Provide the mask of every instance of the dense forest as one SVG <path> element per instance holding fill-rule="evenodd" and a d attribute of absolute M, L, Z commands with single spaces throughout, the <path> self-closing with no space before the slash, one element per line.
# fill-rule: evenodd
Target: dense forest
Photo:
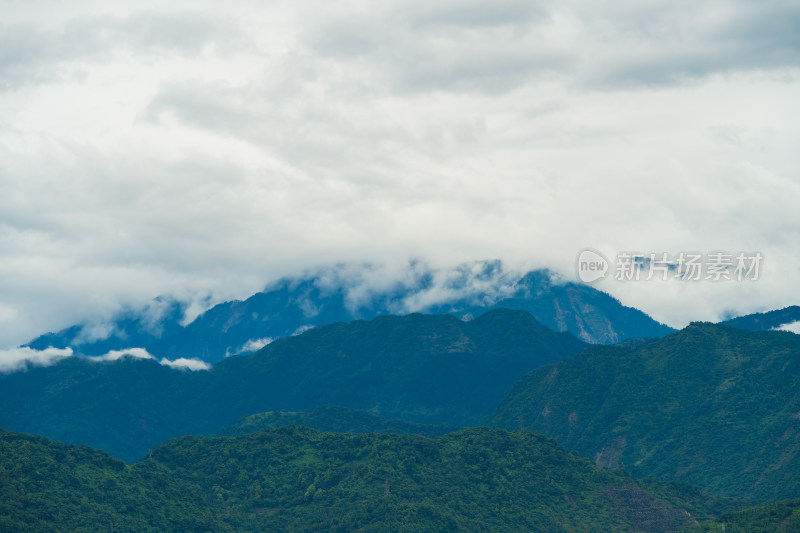
<path fill-rule="evenodd" d="M 0 528 L 4 531 L 215 531 L 314 530 L 337 531 L 677 531 L 742 506 L 737 502 L 705 496 L 689 486 L 632 480 L 623 471 L 602 469 L 560 447 L 552 440 L 526 432 L 479 429 L 464 430 L 432 439 L 420 436 L 383 434 L 347 435 L 291 426 L 234 437 L 183 437 L 166 442 L 141 461 L 129 466 L 101 452 L 7 431 L 0 432 L 3 453 L 0 457 Z"/>
<path fill-rule="evenodd" d="M 500 427 L 515 429 L 521 416 L 527 428 L 551 436 L 567 447 L 608 467 L 624 467 L 635 476 L 684 480 L 712 494 L 738 497 L 763 502 L 796 497 L 800 490 L 800 335 L 776 331 L 749 331 L 705 323 L 695 323 L 679 332 L 633 347 L 596 347 L 565 361 L 533 371 L 514 385 L 488 423 Z"/>

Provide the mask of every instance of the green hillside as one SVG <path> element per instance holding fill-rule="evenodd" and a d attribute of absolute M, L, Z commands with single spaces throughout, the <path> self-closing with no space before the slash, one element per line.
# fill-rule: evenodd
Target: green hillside
<path fill-rule="evenodd" d="M 514 385 L 488 423 L 497 427 L 516 428 L 521 416 L 526 427 L 545 434 L 603 466 L 623 466 L 635 476 L 687 481 L 710 493 L 763 501 L 800 497 L 800 336 L 783 332 L 752 332 L 710 324 L 694 324 L 681 331 L 630 349 L 622 347 L 596 347 L 570 359 L 531 372 Z"/>
<path fill-rule="evenodd" d="M 242 418 L 234 424 L 219 431 L 218 435 L 234 436 L 291 425 L 308 427 L 328 432 L 355 433 L 388 433 L 415 434 L 432 437 L 451 432 L 458 428 L 447 425 L 422 424 L 396 419 L 388 419 L 366 411 L 337 406 L 328 405 L 305 411 L 294 412 L 280 411 L 272 411 L 250 415 Z"/>
<path fill-rule="evenodd" d="M 215 494 L 219 507 L 229 510 L 231 525 L 259 530 L 400 531 L 675 531 L 728 506 L 687 487 L 653 484 L 646 490 L 619 471 L 603 470 L 559 447 L 554 441 L 533 434 L 473 428 L 431 439 L 418 436 L 373 434 L 353 435 L 323 433 L 307 428 L 288 427 L 236 437 L 188 437 L 172 440 L 156 449 L 136 467 L 175 476 Z"/>
<path fill-rule="evenodd" d="M 119 460 L 87 447 L 77 447 L 29 435 L 0 430 L 0 531 L 5 533 L 20 532 L 91 532 L 98 531 L 143 532 L 181 531 L 212 532 L 228 530 L 227 526 L 215 518 L 209 495 L 194 485 L 173 477 L 132 468 Z"/>
<path fill-rule="evenodd" d="M 383 416 L 433 424 L 447 423 L 458 426 L 477 425 L 494 410 L 510 386 L 529 370 L 573 355 L 587 346 L 568 334 L 554 332 L 539 324 L 528 312 L 505 310 L 493 311 L 467 323 L 447 315 L 409 315 L 402 317 L 380 317 L 373 320 L 334 324 L 312 330 L 303 335 L 276 341 L 250 357 L 231 358 L 214 368 L 205 394 L 228 399 L 227 403 L 245 414 L 274 410 L 298 410 L 331 404 L 372 411 Z"/>
<path fill-rule="evenodd" d="M 90 448 L 67 445 L 37 437 L 0 430 L 0 530 L 4 532 L 279 531 L 429 531 L 668 532 L 711 520 L 718 514 L 738 507 L 732 502 L 707 497 L 688 486 L 631 480 L 623 472 L 600 469 L 560 447 L 552 440 L 526 432 L 479 429 L 463 430 L 433 439 L 417 436 L 390 434 L 345 435 L 292 426 L 235 437 L 184 437 L 165 442 L 139 463 L 128 465 Z"/>

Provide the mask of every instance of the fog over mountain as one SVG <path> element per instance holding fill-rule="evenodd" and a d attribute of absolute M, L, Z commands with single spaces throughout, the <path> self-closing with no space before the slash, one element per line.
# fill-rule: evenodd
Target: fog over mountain
<path fill-rule="evenodd" d="M 253 352 L 279 338 L 298 334 L 317 326 L 391 314 L 402 315 L 414 312 L 452 314 L 467 322 L 494 308 L 524 309 L 552 330 L 569 332 L 588 343 L 610 344 L 637 337 L 658 337 L 673 331 L 640 311 L 623 305 L 609 295 L 585 285 L 566 282 L 547 269 L 523 273 L 505 270 L 499 260 L 465 263 L 452 270 L 432 270 L 419 263 L 411 264 L 404 277 L 394 282 L 376 283 L 375 277 L 381 271 L 369 265 L 342 265 L 313 272 L 301 277 L 284 278 L 243 301 L 236 300 L 219 304 L 193 318 L 189 304 L 164 298 L 157 299 L 144 308 L 122 310 L 108 320 L 88 322 L 37 337 L 26 348 L 7 351 L 7 357 L 28 358 L 35 364 L 49 353 L 54 357 L 60 354 L 52 349 L 69 349 L 78 354 L 96 357 L 115 357 L 123 350 L 133 351 L 141 356 L 163 358 L 162 364 L 188 366 L 194 370 L 205 369 L 201 361 L 216 363 L 230 356 Z M 11 369 L 21 368 L 16 362 Z"/>

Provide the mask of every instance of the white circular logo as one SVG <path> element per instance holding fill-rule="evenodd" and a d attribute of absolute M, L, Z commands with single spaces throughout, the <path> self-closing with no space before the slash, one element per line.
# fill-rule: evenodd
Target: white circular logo
<path fill-rule="evenodd" d="M 608 260 L 598 251 L 591 249 L 584 249 L 579 253 L 576 266 L 579 279 L 585 283 L 590 283 L 605 277 L 609 267 Z"/>

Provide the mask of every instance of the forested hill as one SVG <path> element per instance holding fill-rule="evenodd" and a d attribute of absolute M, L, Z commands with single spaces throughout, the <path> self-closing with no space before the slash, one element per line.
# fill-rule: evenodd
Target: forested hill
<path fill-rule="evenodd" d="M 467 323 L 448 315 L 383 316 L 373 320 L 332 324 L 274 342 L 251 356 L 230 357 L 207 371 L 188 372 L 170 369 L 154 361 L 125 358 L 108 363 L 70 356 L 50 367 L 32 367 L 26 371 L 0 375 L 0 427 L 37 434 L 69 442 L 94 446 L 131 462 L 164 440 L 186 434 L 212 434 L 248 415 L 270 411 L 300 411 L 330 404 L 369 411 L 382 416 L 429 424 L 476 425 L 492 413 L 509 387 L 529 370 L 576 354 L 587 346 L 568 333 L 557 333 L 543 326 L 526 312 L 498 309 Z"/>
<path fill-rule="evenodd" d="M 511 429 L 517 427 L 521 416 L 527 428 L 551 436 L 567 447 L 608 467 L 624 466 L 636 476 L 685 480 L 710 493 L 764 501 L 800 497 L 800 336 L 786 332 L 753 332 L 707 323 L 696 323 L 679 332 L 633 347 L 595 347 L 570 359 L 533 371 L 514 385 L 488 424 Z"/>
<path fill-rule="evenodd" d="M 174 477 L 133 468 L 107 454 L 85 446 L 79 447 L 35 436 L 0 429 L 0 529 L 3 533 L 103 531 L 158 533 L 168 531 L 232 531 L 225 523 L 217 518 L 212 495 L 197 486 Z"/>
<path fill-rule="evenodd" d="M 0 530 L 7 532 L 116 531 L 120 532 L 241 531 L 421 531 L 512 532 L 521 531 L 586 532 L 675 531 L 739 507 L 736 503 L 707 497 L 687 486 L 633 481 L 621 472 L 600 469 L 559 447 L 554 441 L 530 433 L 480 429 L 465 430 L 432 439 L 417 436 L 380 434 L 344 435 L 291 426 L 237 437 L 183 437 L 166 442 L 137 464 L 127 465 L 101 452 L 0 429 Z"/>

